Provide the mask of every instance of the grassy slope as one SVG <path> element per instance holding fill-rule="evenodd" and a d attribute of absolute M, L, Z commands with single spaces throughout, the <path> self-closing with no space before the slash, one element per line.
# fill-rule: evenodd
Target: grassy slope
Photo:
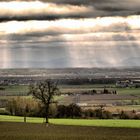
<path fill-rule="evenodd" d="M 78 126 L 71 126 L 51 125 L 47 127 L 45 126 L 47 125 L 39 124 L 33 124 L 27 123 L 29 124 L 21 123 L 10 123 L 0 122 L 0 140 L 139 140 L 140 138 L 140 129 L 124 128 L 114 128 L 94 127 L 88 127 L 82 126 L 84 127 Z"/>
<path fill-rule="evenodd" d="M 140 128 L 140 120 L 94 120 L 78 119 L 50 119 L 50 123 L 54 124 L 65 125 L 71 125 L 88 126 L 96 126 L 113 127 L 125 127 Z M 2 121 L 9 122 L 23 122 L 23 117 L 11 116 L 0 115 L 0 122 L 4 122 Z M 28 116 L 27 121 L 27 122 L 36 123 L 41 123 L 45 120 L 42 118 L 34 118 L 30 117 L 30 119 Z"/>

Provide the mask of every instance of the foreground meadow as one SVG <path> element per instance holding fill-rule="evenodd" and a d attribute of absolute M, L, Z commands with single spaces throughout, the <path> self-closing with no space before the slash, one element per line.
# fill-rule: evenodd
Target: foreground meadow
<path fill-rule="evenodd" d="M 140 128 L 140 120 L 114 120 L 116 119 L 110 120 L 93 119 L 89 120 L 91 119 L 49 119 L 49 122 L 52 124 L 63 125 L 67 125 L 84 126 L 94 126 L 111 127 L 117 127 L 134 128 Z M 12 116 L 0 115 L 0 122 L 24 122 L 24 117 Z M 45 119 L 43 118 L 27 117 L 27 123 L 41 123 L 45 122 Z"/>
<path fill-rule="evenodd" d="M 139 140 L 140 138 L 140 129 L 136 128 L 113 128 L 105 127 L 79 126 L 72 126 L 56 125 L 52 125 L 46 126 L 45 124 L 29 123 L 25 123 L 5 122 L 0 122 L 0 140 L 45 140 Z"/>

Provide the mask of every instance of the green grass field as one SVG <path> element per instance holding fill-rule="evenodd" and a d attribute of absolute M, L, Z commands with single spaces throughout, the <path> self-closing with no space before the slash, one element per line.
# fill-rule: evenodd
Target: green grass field
<path fill-rule="evenodd" d="M 10 92 L 20 92 L 18 91 L 27 92 L 29 88 L 29 87 L 25 85 L 19 85 L 11 86 L 13 85 L 9 86 L 4 86 L 5 90 L 5 91 Z"/>
<path fill-rule="evenodd" d="M 116 89 L 119 95 L 120 94 L 126 94 L 131 95 L 129 94 L 134 95 L 140 95 L 140 88 L 116 88 Z"/>
<path fill-rule="evenodd" d="M 86 119 L 49 119 L 49 120 L 51 124 L 64 125 L 69 125 L 86 126 L 94 126 L 111 127 L 119 127 L 136 128 L 140 128 L 140 120 L 100 120 L 94 119 L 90 120 Z M 23 117 L 13 116 L 0 115 L 0 122 L 23 122 L 24 120 L 24 118 Z M 45 120 L 43 118 L 39 118 L 27 117 L 27 122 L 30 123 L 43 123 Z"/>
<path fill-rule="evenodd" d="M 18 95 L 23 95 L 21 96 L 26 95 L 27 95 L 29 88 L 28 86 L 20 85 L 13 85 L 15 86 L 11 85 L 9 86 L 3 86 L 1 87 L 5 89 L 4 90 L 0 90 L 0 95 L 3 94 L 8 95 L 9 97 L 9 95 L 13 96 Z"/>

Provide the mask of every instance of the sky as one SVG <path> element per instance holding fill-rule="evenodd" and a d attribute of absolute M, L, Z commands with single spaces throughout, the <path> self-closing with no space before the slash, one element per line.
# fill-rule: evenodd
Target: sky
<path fill-rule="evenodd" d="M 25 1 L 21 0 L 14 1 L 6 0 L 0 0 L 0 68 L 59 68 L 94 67 L 131 67 L 140 66 L 140 0 L 44 0 L 40 1 L 26 0 Z"/>

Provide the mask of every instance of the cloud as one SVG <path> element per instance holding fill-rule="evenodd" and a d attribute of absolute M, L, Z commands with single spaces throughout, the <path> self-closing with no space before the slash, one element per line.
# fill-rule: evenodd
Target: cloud
<path fill-rule="evenodd" d="M 42 1 L 0 1 L 0 10 L 1 8 L 0 17 L 0 21 L 19 20 L 19 21 L 24 20 L 22 21 L 29 20 L 54 20 L 63 18 L 76 18 L 74 19 L 83 18 L 94 18 L 98 17 L 117 16 L 122 16 L 139 15 L 140 11 L 139 9 L 140 7 L 140 1 L 136 0 L 117 0 L 119 1 L 113 0 L 93 0 L 95 1 L 89 0 L 46 0 Z"/>
<path fill-rule="evenodd" d="M 23 44 L 23 46 L 21 47 L 30 46 L 32 49 L 31 44 L 37 44 L 41 47 L 43 43 L 49 44 L 46 46 L 52 46 L 58 43 L 61 44 L 61 43 L 67 46 L 66 44 L 70 43 L 79 45 L 78 42 L 80 43 L 87 44 L 85 43 L 95 44 L 98 42 L 115 42 L 113 43 L 120 42 L 124 42 L 126 41 L 130 43 L 139 40 L 140 36 L 139 29 L 140 31 L 140 16 L 132 16 L 128 17 L 105 17 L 93 19 L 76 19 L 78 20 L 70 19 L 64 20 L 66 19 L 64 19 L 52 21 L 19 21 L 21 22 L 15 21 L 10 21 L 8 22 L 0 23 L 0 44 L 2 44 L 8 46 L 11 44 Z"/>
<path fill-rule="evenodd" d="M 40 35 L 49 35 L 68 34 L 79 34 L 84 33 L 103 32 L 115 32 L 135 31 L 140 29 L 140 16 L 131 16 L 129 17 L 109 17 L 95 18 L 75 19 L 64 19 L 52 21 L 22 21 L 20 22 L 16 21 L 12 21 L 8 22 L 0 23 L 0 34 L 4 35 L 11 34 L 26 34 L 27 36 Z"/>
<path fill-rule="evenodd" d="M 88 6 L 86 7 L 87 6 L 62 5 L 58 5 L 54 3 L 44 3 L 39 1 L 25 2 L 21 2 L 13 1 L 11 2 L 0 2 L 0 8 L 1 10 L 0 15 L 0 19 L 1 21 L 14 20 L 52 20 L 62 18 L 79 18 L 88 16 L 88 15 L 94 11 L 93 7 Z"/>

